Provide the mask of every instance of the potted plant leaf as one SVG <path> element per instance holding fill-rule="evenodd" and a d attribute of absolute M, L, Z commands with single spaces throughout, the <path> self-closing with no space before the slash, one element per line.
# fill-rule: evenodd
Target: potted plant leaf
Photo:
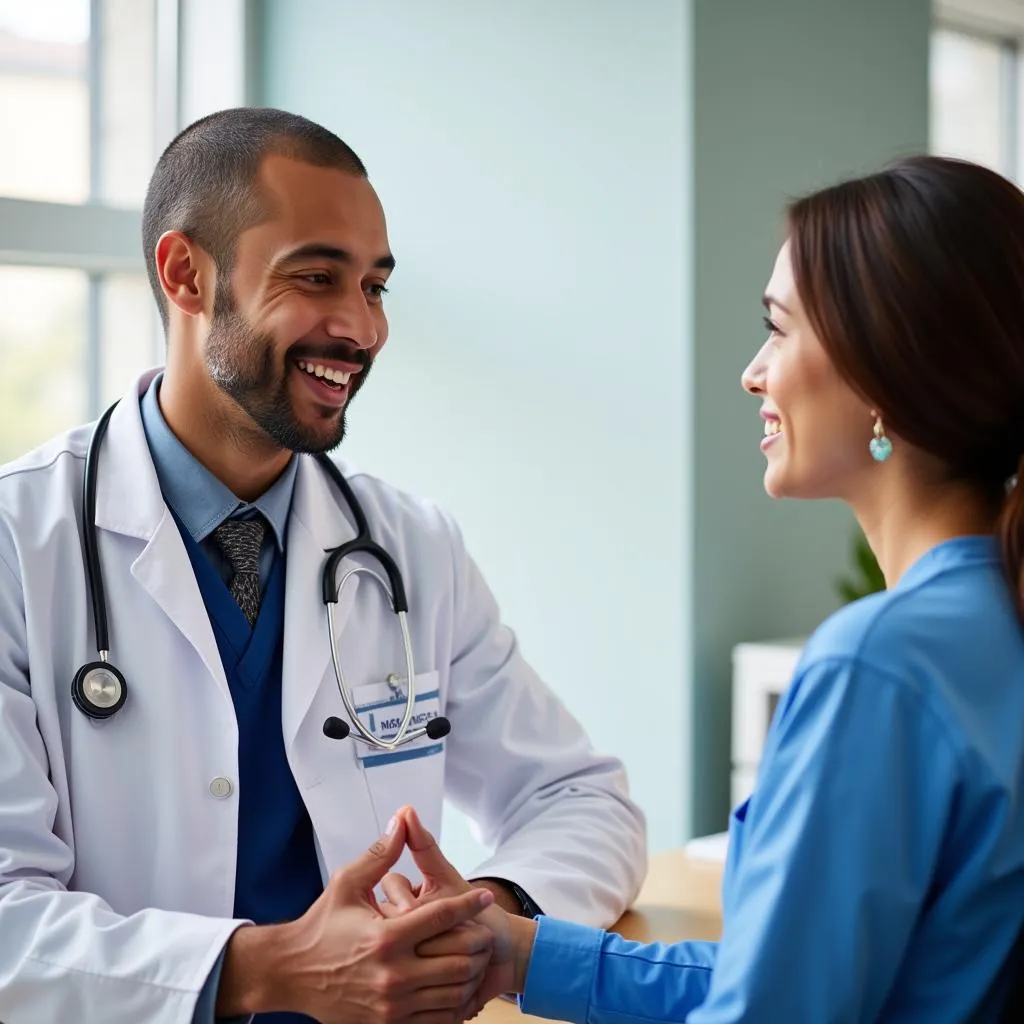
<path fill-rule="evenodd" d="M 837 592 L 845 603 L 850 603 L 870 594 L 885 590 L 886 586 L 883 574 L 867 541 L 862 532 L 858 530 L 852 543 L 853 569 L 851 576 L 836 581 Z"/>

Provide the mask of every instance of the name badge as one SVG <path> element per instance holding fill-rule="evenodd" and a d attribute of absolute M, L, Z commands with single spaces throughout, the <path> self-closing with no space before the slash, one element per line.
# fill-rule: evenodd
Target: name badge
<path fill-rule="evenodd" d="M 386 742 L 394 739 L 404 718 L 407 704 L 407 685 L 404 678 L 392 676 L 386 680 L 354 688 L 353 700 L 359 721 L 375 737 Z M 438 754 L 443 750 L 443 740 L 434 740 L 424 735 L 415 740 L 403 743 L 392 751 L 386 751 L 357 741 L 356 746 L 359 758 L 365 768 L 378 767 L 389 764 Z M 416 676 L 414 708 L 407 732 L 424 727 L 428 721 L 440 715 L 438 672 L 431 672 Z"/>

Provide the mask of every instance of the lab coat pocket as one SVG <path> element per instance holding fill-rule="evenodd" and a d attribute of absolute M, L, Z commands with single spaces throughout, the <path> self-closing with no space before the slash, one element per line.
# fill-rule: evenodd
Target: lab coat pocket
<path fill-rule="evenodd" d="M 445 741 L 424 736 L 388 751 L 358 743 L 358 753 L 378 821 L 384 824 L 403 804 L 415 807 L 428 828 L 438 828 L 443 795 Z M 390 677 L 386 681 L 356 688 L 352 694 L 360 722 L 375 736 L 384 741 L 394 739 L 405 713 L 407 696 L 403 681 Z M 416 695 L 409 731 L 421 728 L 431 719 L 441 714 L 438 672 L 416 675 Z"/>

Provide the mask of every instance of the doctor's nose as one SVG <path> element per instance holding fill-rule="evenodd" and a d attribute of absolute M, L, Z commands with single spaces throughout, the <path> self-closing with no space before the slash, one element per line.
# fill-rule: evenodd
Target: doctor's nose
<path fill-rule="evenodd" d="M 382 340 L 379 319 L 371 308 L 365 295 L 358 291 L 341 296 L 330 312 L 325 325 L 327 334 L 333 338 L 345 338 L 365 350 L 373 349 Z"/>

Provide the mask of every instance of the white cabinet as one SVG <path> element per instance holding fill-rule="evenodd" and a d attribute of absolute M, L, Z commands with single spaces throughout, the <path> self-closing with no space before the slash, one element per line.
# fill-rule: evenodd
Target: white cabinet
<path fill-rule="evenodd" d="M 803 648 L 802 639 L 737 644 L 733 651 L 732 748 L 731 800 L 733 808 L 749 796 L 753 788 L 767 733 L 777 702 L 789 684 Z"/>

